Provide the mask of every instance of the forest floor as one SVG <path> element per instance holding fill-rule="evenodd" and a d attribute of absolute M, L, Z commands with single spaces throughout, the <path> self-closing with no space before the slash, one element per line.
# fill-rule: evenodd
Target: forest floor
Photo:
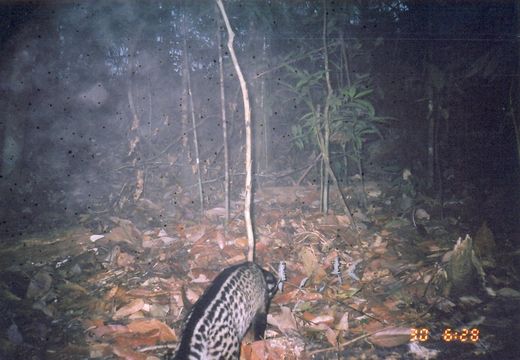
<path fill-rule="evenodd" d="M 519 275 L 515 267 L 520 251 L 496 246 L 493 234 L 485 223 L 472 235 L 473 241 L 463 242 L 469 227 L 448 213 L 440 220 L 432 201 L 404 212 L 397 209 L 398 194 L 372 183 L 364 199 L 352 197 L 353 220 L 341 211 L 341 203 L 334 201 L 328 216 L 318 212 L 319 194 L 315 187 L 274 187 L 260 189 L 255 197 L 256 260 L 261 266 L 286 279 L 271 303 L 265 340 L 242 344 L 242 359 L 514 359 L 519 351 L 520 311 Z M 158 214 L 160 207 L 148 200 L 126 218 L 83 215 L 77 227 L 58 230 L 24 239 L 0 250 L 0 359 L 159 359 L 173 352 L 179 339 L 187 300 L 192 304 L 223 268 L 246 260 L 247 242 L 240 203 L 235 206 L 228 227 L 223 226 L 223 208 L 206 210 L 206 216 Z M 457 267 L 462 268 L 463 278 L 457 278 Z M 346 193 L 360 194 L 353 189 L 346 189 Z M 458 256 L 462 264 L 452 262 Z M 148 224 L 135 219 L 149 219 Z M 461 256 L 466 249 L 470 257 Z M 366 201 L 365 207 L 355 205 Z"/>

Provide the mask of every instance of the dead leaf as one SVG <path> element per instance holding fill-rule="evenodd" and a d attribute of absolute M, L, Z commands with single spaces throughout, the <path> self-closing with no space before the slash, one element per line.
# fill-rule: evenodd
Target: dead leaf
<path fill-rule="evenodd" d="M 206 226 L 204 225 L 196 225 L 188 228 L 184 228 L 183 232 L 185 236 L 188 241 L 194 243 L 198 241 L 206 234 L 207 230 Z"/>
<path fill-rule="evenodd" d="M 327 327 L 325 330 L 325 335 L 328 341 L 332 346 L 336 347 L 338 342 L 337 339 L 337 334 L 334 330 L 327 326 Z"/>
<path fill-rule="evenodd" d="M 227 261 L 227 263 L 232 264 L 237 264 L 246 261 L 246 258 L 243 251 L 234 247 L 226 247 L 223 251 L 227 256 L 226 255 Z"/>
<path fill-rule="evenodd" d="M 276 296 L 274 300 L 275 303 L 281 305 L 291 303 L 298 301 L 307 301 L 311 302 L 321 300 L 323 297 L 323 295 L 319 293 L 305 290 L 294 289 L 294 290 Z"/>
<path fill-rule="evenodd" d="M 197 267 L 198 268 L 192 268 L 190 272 L 190 277 L 192 278 L 191 282 L 194 283 L 207 283 L 211 281 L 209 280 L 215 278 L 217 274 L 207 271 L 206 269 Z"/>
<path fill-rule="evenodd" d="M 109 300 L 113 298 L 115 296 L 119 289 L 119 288 L 117 285 L 113 287 L 104 295 L 104 299 L 106 300 Z"/>
<path fill-rule="evenodd" d="M 281 312 L 275 315 L 269 314 L 268 317 L 268 323 L 278 328 L 280 331 L 285 332 L 289 330 L 296 330 L 297 326 L 295 319 L 290 308 L 282 306 L 280 308 Z"/>
<path fill-rule="evenodd" d="M 338 323 L 335 327 L 336 330 L 344 331 L 348 331 L 349 329 L 349 313 L 347 312 L 345 312 Z"/>
<path fill-rule="evenodd" d="M 194 304 L 198 299 L 201 295 L 200 293 L 197 293 L 192 290 L 189 288 L 188 288 L 184 291 L 186 291 L 186 297 L 190 303 L 190 304 Z M 189 304 L 184 304 L 184 306 L 188 305 Z"/>
<path fill-rule="evenodd" d="M 169 294 L 169 292 L 164 290 L 158 289 L 157 290 L 153 289 L 139 288 L 135 288 L 137 289 L 132 289 L 126 292 L 127 296 L 140 297 L 149 298 L 167 295 Z"/>
<path fill-rule="evenodd" d="M 142 241 L 142 234 L 133 223 L 129 220 L 116 217 L 110 217 L 111 222 L 112 221 L 119 226 L 114 228 L 104 237 L 108 240 L 116 242 L 124 242 L 133 245 L 136 249 L 140 249 Z"/>
<path fill-rule="evenodd" d="M 109 344 L 103 343 L 99 344 L 95 343 L 91 343 L 93 344 L 89 344 L 89 358 L 92 359 L 97 359 L 111 356 L 112 352 L 112 348 Z"/>
<path fill-rule="evenodd" d="M 317 258 L 315 254 L 310 248 L 306 247 L 305 247 L 300 250 L 299 256 L 301 260 L 303 265 L 303 269 L 306 276 L 311 276 L 318 267 L 319 265 Z"/>
<path fill-rule="evenodd" d="M 113 348 L 113 353 L 119 357 L 125 360 L 146 360 L 146 355 L 142 353 L 140 353 L 124 346 L 118 345 L 114 345 Z"/>
<path fill-rule="evenodd" d="M 112 343 L 116 346 L 129 349 L 136 349 L 140 348 L 144 346 L 153 346 L 160 342 L 159 337 L 160 334 L 158 330 L 154 329 L 147 333 L 139 334 L 128 333 L 120 334 L 113 339 Z"/>
<path fill-rule="evenodd" d="M 370 311 L 372 315 L 376 318 L 380 319 L 384 319 L 388 321 L 391 317 L 389 313 L 390 309 L 387 307 L 378 303 L 371 306 L 370 307 Z"/>
<path fill-rule="evenodd" d="M 438 353 L 439 355 L 439 350 L 431 349 L 429 349 L 423 346 L 416 342 L 413 342 L 409 344 L 409 350 L 412 355 L 413 355 L 414 359 L 427 360 L 431 360 L 437 358 Z"/>
<path fill-rule="evenodd" d="M 256 341 L 250 344 L 245 344 L 241 349 L 241 359 L 252 360 L 259 360 L 268 359 L 268 350 L 266 346 L 266 341 L 260 340 L 262 341 Z"/>
<path fill-rule="evenodd" d="M 386 348 L 399 346 L 410 342 L 410 338 L 412 329 L 408 327 L 390 327 L 377 332 L 369 337 L 370 342 L 377 346 Z"/>
<path fill-rule="evenodd" d="M 127 268 L 131 267 L 135 262 L 135 257 L 125 252 L 121 252 L 117 255 L 116 262 L 117 266 Z"/>
<path fill-rule="evenodd" d="M 239 237 L 235 238 L 234 242 L 235 246 L 239 247 L 240 248 L 246 248 L 248 245 L 248 241 L 247 237 L 243 236 L 241 237 Z"/>
<path fill-rule="evenodd" d="M 302 342 L 297 342 L 295 337 L 285 336 L 261 341 L 257 341 L 250 344 L 243 344 L 240 359 L 251 360 L 298 360 L 307 359 L 304 355 L 305 344 Z"/>
<path fill-rule="evenodd" d="M 136 299 L 134 300 L 128 304 L 118 309 L 114 315 L 111 317 L 115 320 L 117 320 L 128 316 L 143 309 L 145 303 L 143 299 Z"/>
<path fill-rule="evenodd" d="M 308 321 L 316 325 L 319 324 L 325 324 L 329 327 L 334 321 L 334 317 L 330 315 L 319 315 L 317 316 L 309 312 L 304 312 L 303 314 L 303 318 Z"/>
<path fill-rule="evenodd" d="M 349 217 L 346 215 L 336 215 L 336 218 L 338 222 L 341 226 L 348 227 L 352 224 L 351 223 L 350 217 Z"/>
<path fill-rule="evenodd" d="M 128 332 L 128 330 L 127 326 L 118 324 L 112 324 L 108 325 L 99 325 L 93 328 L 90 328 L 89 331 L 91 332 L 98 338 L 111 334 Z"/>
<path fill-rule="evenodd" d="M 164 323 L 156 319 L 146 319 L 142 320 L 137 320 L 130 323 L 127 326 L 130 331 L 134 333 L 142 333 L 140 334 L 148 333 L 155 330 L 159 332 L 159 338 L 161 342 L 177 342 L 178 338 L 174 330 Z"/>
<path fill-rule="evenodd" d="M 104 238 L 106 236 L 104 235 L 98 235 L 94 234 L 96 235 L 92 235 L 89 237 L 90 241 L 95 242 L 100 239 Z"/>

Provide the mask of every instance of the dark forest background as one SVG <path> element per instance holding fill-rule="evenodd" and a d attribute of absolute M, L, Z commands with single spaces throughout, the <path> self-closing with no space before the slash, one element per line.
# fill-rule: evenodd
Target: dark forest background
<path fill-rule="evenodd" d="M 511 235 L 518 231 L 519 179 L 519 9 L 516 2 L 501 1 L 461 2 L 435 1 L 226 1 L 225 5 L 236 34 L 235 49 L 248 82 L 253 107 L 255 184 L 293 184 L 324 150 L 316 139 L 325 106 L 329 108 L 330 131 L 327 138 L 331 166 L 341 184 L 348 184 L 353 178 L 399 180 L 408 168 L 416 181 L 414 189 L 442 205 L 464 195 L 471 203 L 458 216 L 476 227 L 484 220 L 490 221 L 496 233 Z M 205 206 L 221 205 L 224 173 L 218 49 L 222 46 L 233 199 L 238 199 L 243 186 L 244 126 L 240 88 L 225 45 L 227 37 L 214 1 L 59 1 L 55 2 L 1 2 L 0 7 L 0 161 L 0 237 L 5 240 L 17 238 L 25 234 L 77 222 L 83 214 L 128 212 L 137 200 L 146 199 L 179 216 L 199 217 L 193 117 L 196 124 Z M 326 16 L 326 41 L 332 92 L 328 91 L 324 63 L 324 10 Z M 319 185 L 321 176 L 317 165 L 301 182 Z"/>

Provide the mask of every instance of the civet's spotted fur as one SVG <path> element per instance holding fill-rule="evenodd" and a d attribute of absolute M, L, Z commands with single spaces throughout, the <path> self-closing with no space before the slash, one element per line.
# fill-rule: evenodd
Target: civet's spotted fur
<path fill-rule="evenodd" d="M 262 338 L 264 334 L 267 322 L 267 314 L 271 299 L 277 288 L 277 282 L 274 275 L 251 262 L 246 262 L 228 268 L 222 271 L 194 305 L 185 322 L 184 331 L 174 360 L 211 360 L 215 359 L 224 360 L 239 359 L 241 341 L 250 327 L 253 331 L 255 340 Z"/>

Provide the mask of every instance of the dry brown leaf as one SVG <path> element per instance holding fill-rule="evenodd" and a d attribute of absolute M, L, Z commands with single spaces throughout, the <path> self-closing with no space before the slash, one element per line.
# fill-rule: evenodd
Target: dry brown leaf
<path fill-rule="evenodd" d="M 335 325 L 336 330 L 346 331 L 349 330 L 349 313 L 347 312 L 345 312 L 336 326 Z"/>
<path fill-rule="evenodd" d="M 429 360 L 436 359 L 440 352 L 439 350 L 431 349 L 428 348 L 423 346 L 416 342 L 413 342 L 409 344 L 409 352 L 413 357 L 414 359 L 425 360 Z"/>
<path fill-rule="evenodd" d="M 146 355 L 142 353 L 140 353 L 124 346 L 118 345 L 114 345 L 112 351 L 113 349 L 113 353 L 122 359 L 127 360 L 146 360 Z"/>
<path fill-rule="evenodd" d="M 89 358 L 93 359 L 97 359 L 105 357 L 109 357 L 112 353 L 112 348 L 109 344 L 103 343 L 93 343 L 89 345 Z"/>
<path fill-rule="evenodd" d="M 223 251 L 227 256 L 227 261 L 225 261 L 229 264 L 237 264 L 246 261 L 246 258 L 243 251 L 234 247 L 226 247 Z"/>
<path fill-rule="evenodd" d="M 300 252 L 299 256 L 303 265 L 303 270 L 306 276 L 311 276 L 318 267 L 319 265 L 317 258 L 315 254 L 311 249 L 307 247 L 303 247 Z"/>
<path fill-rule="evenodd" d="M 386 277 L 390 275 L 390 273 L 389 269 L 382 269 L 378 271 L 365 271 L 363 274 L 362 281 L 368 283 Z"/>
<path fill-rule="evenodd" d="M 300 291 L 299 295 L 298 296 L 298 300 L 302 301 L 306 301 L 311 302 L 321 300 L 323 297 L 323 295 L 317 292 L 305 291 Z"/>
<path fill-rule="evenodd" d="M 340 225 L 339 224 L 338 220 L 334 214 L 327 214 L 323 216 L 321 220 L 321 225 L 332 226 L 336 227 Z"/>
<path fill-rule="evenodd" d="M 133 334 L 131 333 L 121 334 L 115 337 L 112 342 L 115 345 L 125 348 L 131 349 L 135 349 L 140 348 L 146 346 L 153 346 L 157 344 L 160 340 L 159 339 L 160 334 L 158 330 L 155 329 L 147 333 L 141 334 Z"/>
<path fill-rule="evenodd" d="M 268 317 L 268 323 L 278 328 L 280 331 L 285 332 L 289 330 L 296 330 L 297 326 L 295 319 L 290 308 L 282 306 L 280 306 L 281 312 L 275 315 L 269 314 Z"/>
<path fill-rule="evenodd" d="M 207 271 L 206 269 L 197 267 L 190 270 L 190 277 L 192 278 L 191 282 L 194 283 L 206 283 L 210 282 L 210 279 L 216 277 L 216 276 L 217 275 Z"/>
<path fill-rule="evenodd" d="M 334 317 L 331 315 L 319 315 L 317 316 L 309 312 L 304 312 L 303 317 L 306 320 L 316 325 L 319 324 L 325 324 L 328 326 L 332 325 L 334 322 Z"/>
<path fill-rule="evenodd" d="M 159 332 L 159 338 L 161 342 L 174 342 L 178 339 L 176 334 L 174 330 L 164 323 L 156 319 L 145 319 L 143 320 L 139 320 L 133 321 L 127 325 L 128 329 L 133 333 L 139 333 L 141 334 L 148 333 L 155 330 Z"/>
<path fill-rule="evenodd" d="M 270 241 L 265 240 L 261 240 L 261 241 L 256 243 L 255 245 L 255 249 L 257 253 L 261 253 L 264 254 L 269 252 L 272 251 L 272 247 L 271 246 Z"/>
<path fill-rule="evenodd" d="M 316 292 L 304 291 L 297 289 L 293 289 L 295 290 L 278 295 L 274 299 L 274 303 L 281 305 L 291 303 L 298 301 L 307 301 L 311 302 L 321 300 L 324 296 L 321 294 Z"/>
<path fill-rule="evenodd" d="M 138 248 L 142 245 L 142 234 L 130 220 L 113 217 L 109 218 L 118 226 L 112 229 L 105 237 L 107 240 L 116 242 L 123 242 L 134 245 Z"/>
<path fill-rule="evenodd" d="M 226 243 L 226 238 L 224 234 L 220 231 L 217 231 L 215 234 L 215 240 L 218 245 L 220 249 L 223 249 L 225 247 Z"/>
<path fill-rule="evenodd" d="M 111 334 L 120 333 L 124 333 L 128 332 L 128 329 L 126 325 L 115 324 L 111 324 L 109 325 L 101 325 L 90 329 L 90 333 L 91 331 L 96 337 L 100 338 L 107 335 Z"/>
<path fill-rule="evenodd" d="M 115 296 L 119 289 L 118 285 L 114 286 L 103 296 L 104 300 L 111 300 Z"/>
<path fill-rule="evenodd" d="M 187 298 L 190 303 L 191 304 L 183 304 L 183 306 L 188 306 L 186 305 L 194 304 L 198 299 L 201 295 L 201 292 L 196 292 L 189 288 L 186 288 L 185 291 L 186 298 Z"/>
<path fill-rule="evenodd" d="M 383 324 L 381 322 L 374 319 L 367 319 L 367 322 L 363 324 L 362 329 L 367 333 L 375 333 L 375 332 L 383 330 L 384 328 Z"/>
<path fill-rule="evenodd" d="M 235 238 L 234 242 L 235 246 L 239 247 L 240 248 L 244 248 L 248 246 L 248 241 L 247 237 L 243 236 L 241 237 L 239 237 Z"/>
<path fill-rule="evenodd" d="M 336 218 L 338 222 L 341 226 L 348 227 L 352 224 L 351 223 L 350 217 L 349 217 L 346 215 L 336 215 Z"/>
<path fill-rule="evenodd" d="M 332 346 L 336 347 L 337 345 L 337 332 L 327 326 L 327 327 L 325 330 L 325 335 L 328 341 Z"/>
<path fill-rule="evenodd" d="M 376 318 L 380 319 L 384 319 L 388 321 L 391 317 L 390 313 L 389 315 L 390 309 L 383 305 L 376 304 L 378 305 L 374 305 L 370 306 L 370 311 L 372 315 Z"/>
<path fill-rule="evenodd" d="M 268 350 L 266 346 L 266 341 L 256 341 L 250 344 L 245 344 L 241 349 L 241 359 L 252 360 L 259 360 L 268 359 Z"/>
<path fill-rule="evenodd" d="M 389 327 L 374 334 L 369 337 L 370 342 L 377 346 L 386 348 L 393 347 L 405 344 L 409 342 L 411 333 L 411 328 L 407 327 Z"/>
<path fill-rule="evenodd" d="M 303 348 L 304 344 L 297 344 L 287 337 L 280 337 L 261 341 L 257 341 L 250 344 L 245 344 L 242 347 L 241 355 L 240 359 L 251 360 L 299 360 L 306 359 L 303 355 Z"/>
<path fill-rule="evenodd" d="M 206 241 L 199 241 L 190 248 L 190 252 L 192 256 L 196 258 L 196 265 L 204 268 L 208 268 L 215 265 L 215 255 L 220 253 L 221 251 L 216 243 L 210 243 Z"/>
<path fill-rule="evenodd" d="M 294 355 L 290 356 L 287 355 L 288 348 L 284 347 L 276 346 L 271 345 L 273 340 L 268 340 L 264 341 L 256 341 L 250 344 L 245 344 L 241 350 L 240 359 L 245 360 L 266 360 L 289 359 L 295 359 Z"/>
<path fill-rule="evenodd" d="M 135 262 L 135 257 L 125 252 L 122 252 L 117 255 L 117 257 L 116 262 L 117 266 L 127 268 L 132 266 Z"/>
<path fill-rule="evenodd" d="M 86 329 L 96 328 L 97 327 L 104 326 L 104 322 L 103 320 L 98 318 L 99 319 L 85 319 L 83 322 L 83 327 Z"/>
<path fill-rule="evenodd" d="M 296 298 L 300 290 L 296 289 L 291 291 L 282 293 L 277 295 L 273 301 L 278 304 L 281 305 L 295 302 L 297 300 Z"/>
<path fill-rule="evenodd" d="M 135 299 L 128 304 L 118 309 L 112 317 L 115 321 L 116 320 L 123 318 L 139 311 L 143 309 L 145 303 L 143 299 Z"/>
<path fill-rule="evenodd" d="M 155 297 L 161 296 L 170 294 L 168 293 L 170 292 L 163 290 L 154 290 L 143 288 L 135 288 L 137 289 L 132 289 L 125 293 L 129 296 L 138 297 L 142 297 L 146 298 Z"/>
<path fill-rule="evenodd" d="M 207 231 L 207 227 L 204 225 L 196 225 L 188 228 L 184 228 L 184 234 L 188 241 L 194 243 L 198 241 L 202 238 L 203 238 Z"/>
<path fill-rule="evenodd" d="M 306 276 L 313 277 L 314 281 L 318 282 L 322 279 L 327 276 L 326 271 L 321 267 L 317 257 L 315 253 L 312 248 L 307 247 L 303 247 L 300 252 L 299 256 L 303 265 L 303 272 Z"/>
<path fill-rule="evenodd" d="M 306 321 L 311 321 L 317 316 L 312 313 L 307 311 L 306 311 L 305 310 L 301 316 L 303 320 L 304 319 Z"/>

